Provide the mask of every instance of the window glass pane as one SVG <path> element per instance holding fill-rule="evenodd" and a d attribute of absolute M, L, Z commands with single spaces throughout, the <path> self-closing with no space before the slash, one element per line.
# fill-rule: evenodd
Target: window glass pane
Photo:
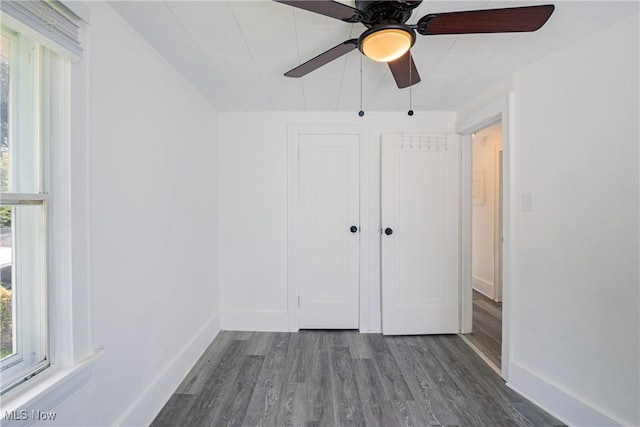
<path fill-rule="evenodd" d="M 48 83 L 44 76 L 40 80 L 40 56 L 33 53 L 38 52 L 38 44 L 27 38 L 2 27 L 0 40 L 0 192 L 27 193 L 41 193 L 43 183 L 41 131 L 46 131 L 42 126 L 39 109 L 41 105 L 39 87 L 44 83 Z"/>
<path fill-rule="evenodd" d="M 9 98 L 10 94 L 11 44 L 11 39 L 2 33 L 0 41 L 0 191 L 5 192 L 9 191 L 9 170 L 10 164 L 9 149 L 10 145 L 9 134 Z"/>
<path fill-rule="evenodd" d="M 48 363 L 48 343 L 46 339 L 47 317 L 45 267 L 45 203 L 39 204 L 9 206 L 12 212 L 11 227 L 2 230 L 2 246 L 0 246 L 2 286 L 0 290 L 2 301 L 2 316 L 0 374 L 3 389 L 21 381 L 27 376 Z"/>
<path fill-rule="evenodd" d="M 13 256 L 12 251 L 14 246 L 13 241 L 13 231 L 11 227 L 13 208 L 10 206 L 3 206 L 1 211 L 3 224 L 0 230 L 0 360 L 15 353 L 14 342 L 13 338 L 14 334 L 14 319 L 13 308 L 15 307 L 13 295 L 12 276 L 13 278 Z M 7 225 L 4 224 L 5 220 Z"/>

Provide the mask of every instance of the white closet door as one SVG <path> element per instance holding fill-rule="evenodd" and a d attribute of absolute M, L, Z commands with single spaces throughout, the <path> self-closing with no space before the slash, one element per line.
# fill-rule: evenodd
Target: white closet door
<path fill-rule="evenodd" d="M 359 322 L 359 135 L 347 135 L 306 134 L 299 136 L 299 240 L 300 244 L 299 311 L 299 328 L 346 329 L 358 329 Z"/>
<path fill-rule="evenodd" d="M 393 135 L 383 135 L 381 169 L 381 227 L 382 305 L 383 333 L 388 335 L 457 333 L 459 329 L 459 171 L 460 157 L 458 136 L 454 135 Z"/>

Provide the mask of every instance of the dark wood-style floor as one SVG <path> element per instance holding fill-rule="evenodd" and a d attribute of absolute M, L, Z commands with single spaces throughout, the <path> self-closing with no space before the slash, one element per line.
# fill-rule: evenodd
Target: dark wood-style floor
<path fill-rule="evenodd" d="M 464 336 L 474 345 L 499 369 L 501 368 L 502 332 L 502 304 L 497 302 L 474 290 L 473 293 L 473 333 Z"/>
<path fill-rule="evenodd" d="M 561 425 L 558 421 L 541 410 L 507 387 L 499 376 L 456 335 L 387 337 L 377 334 L 361 334 L 355 331 L 303 331 L 295 333 L 223 332 L 216 338 L 153 422 L 152 426 L 322 426 L 344 425 L 388 427 L 450 425 L 473 426 L 538 426 Z"/>

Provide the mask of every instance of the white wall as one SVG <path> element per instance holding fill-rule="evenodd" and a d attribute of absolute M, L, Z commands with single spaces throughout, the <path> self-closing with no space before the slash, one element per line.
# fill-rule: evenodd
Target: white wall
<path fill-rule="evenodd" d="M 87 2 L 91 13 L 86 60 L 73 67 L 88 67 L 89 89 L 87 96 L 89 123 L 88 140 L 82 142 L 89 145 L 90 283 L 92 298 L 91 334 L 94 348 L 104 347 L 104 357 L 96 363 L 92 381 L 52 410 L 57 411 L 56 425 L 147 425 L 218 331 L 217 244 L 217 111 L 171 67 L 105 3 Z"/>
<path fill-rule="evenodd" d="M 365 267 L 361 274 L 361 291 L 368 293 L 368 322 L 360 328 L 364 331 L 380 331 L 379 200 L 379 142 L 381 133 L 402 132 L 453 132 L 455 113 L 417 113 L 411 118 L 405 113 L 368 113 L 361 119 L 355 111 L 346 113 L 220 113 L 219 159 L 220 163 L 219 210 L 221 313 L 222 329 L 267 330 L 287 330 L 287 151 L 288 125 L 324 126 L 337 131 L 344 125 L 365 126 L 370 142 L 361 147 L 364 152 L 363 170 L 361 174 L 361 242 L 370 242 L 361 246 L 361 255 Z"/>
<path fill-rule="evenodd" d="M 515 198 L 512 202 L 514 249 L 509 301 L 505 300 L 511 323 L 508 328 L 510 337 L 509 384 L 571 425 L 640 425 L 639 210 L 639 19 L 635 15 L 516 73 L 513 80 L 515 121 L 510 145 L 511 177 Z M 522 212 L 520 206 L 522 192 L 533 195 L 533 212 Z"/>
<path fill-rule="evenodd" d="M 286 310 L 286 192 L 287 124 L 366 124 L 370 137 L 367 190 L 370 223 L 375 225 L 379 210 L 377 180 L 380 132 L 451 132 L 454 113 L 417 114 L 411 119 L 403 113 L 369 113 L 362 119 L 353 114 L 220 113 L 219 144 L 216 148 L 216 112 L 105 4 L 89 2 L 92 14 L 90 46 L 91 86 L 90 101 L 91 281 L 93 300 L 92 336 L 95 346 L 105 346 L 105 357 L 96 365 L 93 381 L 57 407 L 59 425 L 145 424 L 215 333 L 218 296 L 215 259 L 219 259 L 220 303 L 223 326 L 233 329 L 239 312 L 253 329 L 283 325 L 279 313 Z M 534 195 L 534 212 L 516 214 L 510 372 L 510 383 L 569 422 L 584 425 L 613 420 L 638 425 L 639 344 L 638 201 L 638 27 L 637 16 L 535 64 L 515 75 L 516 110 L 513 183 L 517 194 L 528 191 Z M 378 246 L 367 247 L 371 312 L 379 307 Z"/>
<path fill-rule="evenodd" d="M 473 288 L 491 298 L 496 298 L 495 292 L 494 249 L 496 225 L 496 200 L 499 195 L 496 188 L 498 167 L 496 156 L 497 150 L 502 147 L 502 132 L 501 123 L 497 123 L 489 127 L 477 132 L 473 138 L 473 172 L 482 174 L 483 180 L 483 195 L 482 200 L 474 200 L 472 208 L 472 272 Z"/>

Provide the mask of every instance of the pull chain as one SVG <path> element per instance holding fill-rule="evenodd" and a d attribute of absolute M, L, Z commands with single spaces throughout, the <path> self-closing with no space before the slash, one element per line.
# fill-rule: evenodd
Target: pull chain
<path fill-rule="evenodd" d="M 360 56 L 360 110 L 358 113 L 359 116 L 362 117 L 364 116 L 363 105 L 363 66 L 362 53 Z"/>
<path fill-rule="evenodd" d="M 410 50 L 409 53 L 409 79 L 410 99 L 410 107 L 408 113 L 409 116 L 413 116 L 414 112 L 412 109 L 412 56 Z"/>

